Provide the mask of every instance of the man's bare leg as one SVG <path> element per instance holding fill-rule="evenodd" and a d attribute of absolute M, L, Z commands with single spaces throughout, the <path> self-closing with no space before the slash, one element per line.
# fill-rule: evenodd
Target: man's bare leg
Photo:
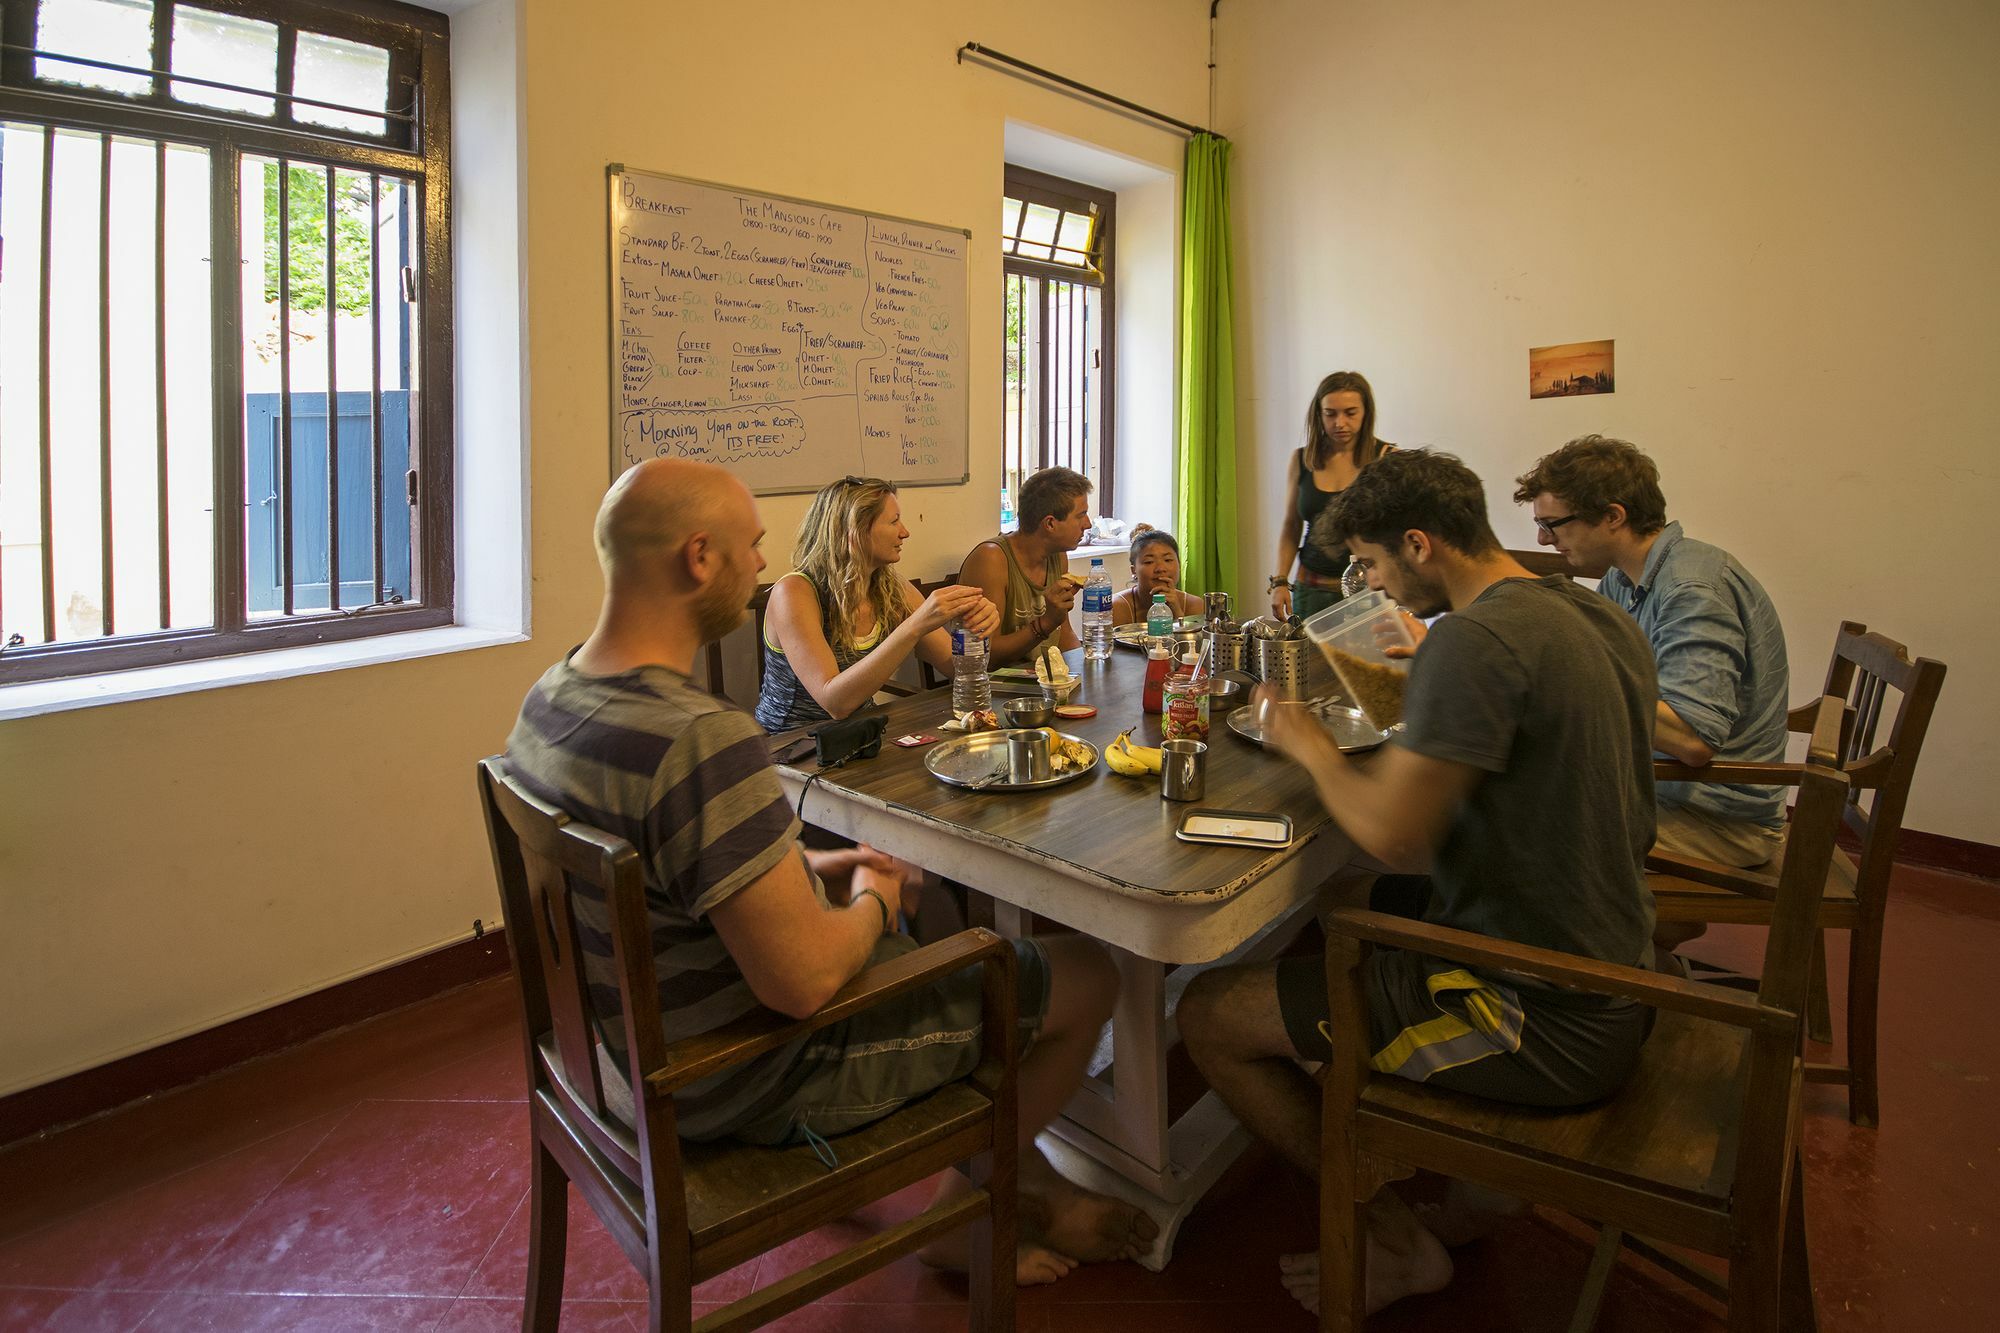
<path fill-rule="evenodd" d="M 1189 1054 L 1210 1085 L 1250 1131 L 1276 1148 L 1311 1180 L 1320 1180 L 1321 1097 L 1317 1085 L 1296 1064 L 1297 1054 L 1279 1011 L 1274 964 L 1213 969 L 1190 984 L 1179 1007 L 1179 1027 Z M 1452 1268 L 1448 1252 L 1390 1188 L 1384 1187 L 1370 1205 L 1368 1217 L 1367 1302 L 1370 1313 L 1405 1296 L 1439 1290 L 1450 1280 Z M 1281 1256 L 1281 1276 L 1287 1289 L 1310 1310 L 1317 1311 L 1319 1298 L 1318 1254 Z"/>
<path fill-rule="evenodd" d="M 1050 960 L 1050 999 L 1042 1028 L 1017 1069 L 1021 1240 L 1016 1278 L 1024 1284 L 1054 1281 L 1076 1263 L 1136 1258 L 1147 1250 L 1158 1233 L 1157 1222 L 1136 1206 L 1076 1186 L 1056 1172 L 1033 1140 L 1075 1093 L 1117 997 L 1118 972 L 1101 947 L 1081 936 L 1053 936 L 1040 940 Z M 923 1251 L 925 1261 L 944 1267 L 964 1267 L 967 1259 L 965 1234 L 957 1233 Z M 955 1171 L 943 1178 L 935 1202 L 948 1202 L 970 1191 L 971 1182 Z"/>

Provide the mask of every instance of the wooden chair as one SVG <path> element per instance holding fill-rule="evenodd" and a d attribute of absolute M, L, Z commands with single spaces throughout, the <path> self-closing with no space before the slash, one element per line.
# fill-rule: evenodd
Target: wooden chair
<path fill-rule="evenodd" d="M 1837 850 L 1825 881 L 1819 913 L 1819 930 L 1848 929 L 1847 1063 L 1808 1063 L 1807 1080 L 1848 1085 L 1850 1120 L 1869 1127 L 1879 1123 L 1878 1006 L 1884 914 L 1896 845 L 1917 760 L 1947 668 L 1931 658 L 1911 660 L 1904 646 L 1850 621 L 1840 626 L 1823 693 L 1848 700 L 1852 727 L 1841 749 L 1840 764 L 1851 785 L 1844 823 L 1859 839 L 1860 860 Z M 1768 871 L 1739 869 L 1657 851 L 1647 859 L 1659 921 L 1770 924 L 1782 857 Z M 1809 1013 L 1814 1041 L 1830 1041 L 1823 933 L 1815 938 L 1815 975 Z M 1901 694 L 1885 743 L 1877 744 L 1889 688 Z M 1813 725 L 1814 704 L 1790 712 L 1790 729 L 1803 732 Z M 1660 776 L 1701 780 L 1708 771 L 1662 765 Z"/>
<path fill-rule="evenodd" d="M 725 664 L 724 640 L 712 640 L 705 647 L 705 680 L 709 692 L 718 697 L 730 698 L 746 708 L 754 707 L 763 676 L 766 654 L 764 626 L 772 584 L 758 584 L 749 601 L 750 618 L 748 624 L 754 651 L 754 675 L 748 685 L 747 692 L 732 692 L 728 687 Z"/>
<path fill-rule="evenodd" d="M 568 1186 L 572 1181 L 649 1284 L 651 1329 L 691 1330 L 690 1294 L 697 1283 L 952 1165 L 970 1162 L 975 1189 L 958 1202 L 939 1206 L 701 1318 L 703 1333 L 752 1328 L 818 1298 L 962 1225 L 972 1228 L 971 1327 L 984 1331 L 1013 1328 L 1016 1225 L 1015 963 L 1011 947 L 989 931 L 967 931 L 860 973 L 817 1014 L 796 1023 L 768 1011 L 670 1045 L 664 1039 L 639 856 L 628 842 L 571 820 L 523 790 L 497 757 L 480 762 L 479 782 L 502 899 L 506 935 L 523 1003 L 534 1151 L 525 1329 L 556 1330 L 563 1286 Z M 679 1139 L 673 1091 L 973 963 L 983 968 L 983 1058 L 971 1075 L 831 1144 L 838 1164 L 824 1166 L 811 1147 L 774 1149 Z M 629 1127 L 611 1109 L 598 1059 L 581 956 L 577 895 L 586 889 L 605 904 L 630 1048 L 629 1079 L 636 1111 Z"/>
<path fill-rule="evenodd" d="M 1327 917 L 1330 1003 L 1335 1052 L 1325 1083 L 1321 1199 L 1322 1327 L 1358 1330 L 1364 1293 L 1366 1179 L 1380 1180 L 1379 1159 L 1425 1168 L 1731 1260 L 1730 1329 L 1807 1331 L 1816 1326 L 1806 1252 L 1799 1142 L 1802 1017 L 1819 892 L 1831 854 L 1847 783 L 1837 768 L 1842 702 L 1830 697 L 1820 707 L 1806 765 L 1711 765 L 1712 780 L 1799 785 L 1791 855 L 1778 887 L 1763 985 L 1757 996 L 1357 909 L 1339 909 Z M 1369 1063 L 1362 966 L 1368 945 L 1402 948 L 1476 967 L 1505 970 L 1593 993 L 1631 998 L 1661 1011 L 1634 1076 L 1623 1090 L 1593 1107 L 1553 1110 L 1502 1104 L 1372 1072 Z"/>
<path fill-rule="evenodd" d="M 1530 550 L 1508 549 L 1505 553 L 1538 577 L 1555 574 L 1575 578 L 1575 570 L 1564 557 L 1551 550 L 1538 549 Z"/>

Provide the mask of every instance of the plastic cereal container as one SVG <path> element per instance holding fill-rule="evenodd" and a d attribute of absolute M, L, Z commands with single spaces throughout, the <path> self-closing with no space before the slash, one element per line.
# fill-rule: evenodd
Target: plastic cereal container
<path fill-rule="evenodd" d="M 1415 644 L 1394 601 L 1381 592 L 1363 592 L 1327 607 L 1304 621 L 1304 630 L 1331 664 L 1348 696 L 1377 728 L 1385 730 L 1402 721 L 1404 695 L 1410 659 L 1388 657 L 1387 648 L 1413 649 Z"/>

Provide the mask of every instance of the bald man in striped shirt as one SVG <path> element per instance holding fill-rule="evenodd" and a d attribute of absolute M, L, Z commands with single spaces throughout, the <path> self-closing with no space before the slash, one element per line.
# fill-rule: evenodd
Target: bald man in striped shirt
<path fill-rule="evenodd" d="M 807 851 L 767 753 L 765 734 L 748 714 L 694 686 L 689 676 L 698 650 L 739 626 L 761 570 L 763 530 L 750 492 L 720 467 L 664 458 L 635 466 L 616 481 L 599 509 L 594 536 L 607 591 L 592 635 L 533 686 L 507 744 L 508 765 L 527 787 L 577 819 L 627 839 L 642 857 L 661 1014 L 669 1042 L 712 1030 L 761 1006 L 798 1018 L 816 1012 L 857 972 L 917 947 L 891 928 L 900 885 L 894 861 L 868 848 Z M 970 1071 L 979 1058 L 979 976 L 971 968 L 676 1093 L 677 1120 L 683 1137 L 781 1144 L 851 1131 Z M 1022 1283 L 1055 1281 L 1077 1262 L 1133 1258 L 1150 1246 L 1158 1227 L 1139 1209 L 1071 1186 L 1050 1168 L 1032 1140 L 1074 1092 L 1116 997 L 1116 973 L 1101 947 L 1079 936 L 1017 941 L 1021 1022 L 1029 1041 L 1018 1071 L 1023 1239 L 1016 1270 Z M 630 1067 L 602 903 L 578 902 L 598 1036 L 620 1075 Z M 956 1267 L 965 1261 L 962 1234 L 926 1257 Z M 849 879 L 845 907 L 830 902 L 824 879 Z M 939 1191 L 945 1200 L 965 1193 L 970 1182 L 952 1172 Z"/>

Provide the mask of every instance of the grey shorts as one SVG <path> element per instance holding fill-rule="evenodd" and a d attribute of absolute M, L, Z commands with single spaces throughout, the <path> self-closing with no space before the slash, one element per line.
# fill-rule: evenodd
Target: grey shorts
<path fill-rule="evenodd" d="M 1655 1017 L 1653 1009 L 1631 1002 L 1495 981 L 1435 959 L 1401 950 L 1375 949 L 1363 965 L 1371 1063 L 1377 1071 L 1513 1104 L 1560 1107 L 1598 1100 L 1621 1087 L 1632 1072 Z M 1316 953 L 1279 960 L 1276 980 L 1281 1016 L 1295 1049 L 1305 1058 L 1323 1061 L 1332 1058 L 1325 957 Z"/>
<path fill-rule="evenodd" d="M 973 965 L 866 1010 L 815 1035 L 803 1049 L 780 1094 L 730 1131 L 729 1137 L 754 1144 L 777 1145 L 804 1143 L 810 1134 L 827 1139 L 881 1119 L 908 1102 L 969 1074 L 981 1058 L 982 967 Z M 1017 957 L 1017 1017 L 1024 1051 L 1046 1017 L 1051 987 L 1050 964 L 1043 946 L 1030 938 L 1011 941 Z M 885 935 L 875 946 L 871 967 L 918 948 L 908 935 Z"/>

